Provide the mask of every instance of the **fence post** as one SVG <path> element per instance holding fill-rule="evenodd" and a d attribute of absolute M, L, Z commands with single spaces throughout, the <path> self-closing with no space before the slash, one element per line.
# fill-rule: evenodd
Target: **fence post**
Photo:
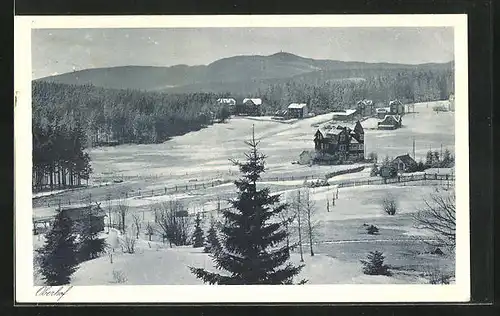
<path fill-rule="evenodd" d="M 125 192 L 125 197 L 128 198 L 128 194 L 129 193 Z"/>
<path fill-rule="evenodd" d="M 152 196 L 154 196 L 154 190 L 153 189 L 151 190 Z"/>
<path fill-rule="evenodd" d="M 165 194 L 167 194 L 167 187 L 165 187 L 164 190 Z"/>
<path fill-rule="evenodd" d="M 177 184 L 175 187 L 175 191 L 177 192 L 178 188 L 177 189 Z"/>

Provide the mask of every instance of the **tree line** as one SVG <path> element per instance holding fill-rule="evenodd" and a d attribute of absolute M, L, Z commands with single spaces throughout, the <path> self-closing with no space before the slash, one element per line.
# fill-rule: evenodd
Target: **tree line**
<path fill-rule="evenodd" d="M 362 78 L 323 80 L 312 78 L 290 80 L 273 84 L 258 90 L 256 94 L 262 97 L 265 112 L 273 113 L 277 110 L 283 110 L 292 102 L 303 102 L 308 104 L 314 113 L 323 113 L 333 110 L 351 108 L 361 99 L 370 99 L 377 103 L 387 103 L 391 100 L 398 99 L 404 103 L 425 102 L 448 99 L 449 95 L 454 93 L 454 78 L 452 69 L 421 70 L 405 69 L 401 70 L 388 71 L 378 75 L 373 75 Z"/>
<path fill-rule="evenodd" d="M 32 126 L 33 130 L 32 136 L 33 182 L 33 191 L 40 191 L 47 188 L 52 190 L 56 188 L 65 188 L 79 186 L 82 184 L 82 180 L 87 180 L 92 170 L 88 153 L 84 151 L 86 143 L 86 136 L 79 121 L 72 117 L 68 117 L 61 119 L 51 113 L 42 118 L 38 117 L 38 109 L 33 109 L 34 118 Z"/>
<path fill-rule="evenodd" d="M 181 135 L 190 131 L 197 130 L 212 123 L 216 113 L 216 99 L 221 96 L 211 93 L 171 94 L 156 92 L 148 92 L 128 89 L 124 90 L 99 88 L 92 85 L 70 85 L 40 81 L 34 81 L 33 86 L 33 107 L 37 112 L 33 114 L 35 120 L 40 120 L 50 115 L 56 115 L 61 119 L 68 118 L 77 120 L 82 127 L 87 137 L 88 145 L 98 145 L 104 142 L 115 141 L 120 144 L 125 143 L 157 143 L 162 142 L 173 136 Z"/>

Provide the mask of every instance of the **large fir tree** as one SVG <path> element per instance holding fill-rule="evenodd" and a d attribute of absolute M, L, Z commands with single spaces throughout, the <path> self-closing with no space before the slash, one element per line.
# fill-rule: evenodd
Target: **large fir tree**
<path fill-rule="evenodd" d="M 256 284 L 291 284 L 294 276 L 298 274 L 303 266 L 293 266 L 289 261 L 290 257 L 289 250 L 291 246 L 286 245 L 285 241 L 288 234 L 280 220 L 271 220 L 285 210 L 289 206 L 279 203 L 280 195 L 271 195 L 269 188 L 257 189 L 257 182 L 264 171 L 265 156 L 258 151 L 258 143 L 252 133 L 252 140 L 245 143 L 252 149 L 246 155 L 247 161 L 243 163 L 236 161 L 232 162 L 239 167 L 242 177 L 234 182 L 238 190 L 238 197 L 231 201 L 232 207 L 221 212 L 226 220 L 221 230 L 221 237 L 218 243 L 211 245 L 212 251 L 211 256 L 215 262 L 217 269 L 224 270 L 224 274 L 210 272 L 200 268 L 190 268 L 195 275 L 206 283 L 213 284 L 235 284 L 239 285 Z"/>
<path fill-rule="evenodd" d="M 40 270 L 47 285 L 51 286 L 64 285 L 70 283 L 71 275 L 76 271 L 78 264 L 75 237 L 73 230 L 73 222 L 69 217 L 65 216 L 63 212 L 59 212 L 56 216 L 52 228 L 46 235 L 46 241 L 43 247 L 37 250 L 40 256 Z"/>
<path fill-rule="evenodd" d="M 196 214 L 195 223 L 195 229 L 193 233 L 193 247 L 196 248 L 203 247 L 204 243 L 204 240 L 203 231 L 201 227 L 201 219 L 199 213 Z"/>

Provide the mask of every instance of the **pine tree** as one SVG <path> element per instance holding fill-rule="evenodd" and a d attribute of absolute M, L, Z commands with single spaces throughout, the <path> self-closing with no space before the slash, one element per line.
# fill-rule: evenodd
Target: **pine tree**
<path fill-rule="evenodd" d="M 209 253 L 211 253 L 215 250 L 220 246 L 217 237 L 217 232 L 215 228 L 215 221 L 212 219 L 210 223 L 210 227 L 207 233 L 207 237 L 205 241 L 204 250 L 204 252 Z"/>
<path fill-rule="evenodd" d="M 56 216 L 51 230 L 46 234 L 46 241 L 43 247 L 37 250 L 40 257 L 40 270 L 47 285 L 52 286 L 69 284 L 71 276 L 76 270 L 78 265 L 76 245 L 75 242 L 75 236 L 73 232 L 73 222 L 69 217 L 65 216 L 63 212 L 59 212 Z"/>
<path fill-rule="evenodd" d="M 278 215 L 289 206 L 281 204 L 279 195 L 271 195 L 269 188 L 257 189 L 256 183 L 265 169 L 265 156 L 258 151 L 258 144 L 253 133 L 251 141 L 245 143 L 252 149 L 246 155 L 247 161 L 243 163 L 236 161 L 232 162 L 239 167 L 242 177 L 234 182 L 238 190 L 238 197 L 231 201 L 232 207 L 221 212 L 227 221 L 221 229 L 221 239 L 211 255 L 218 269 L 226 271 L 226 275 L 210 272 L 203 269 L 190 267 L 192 272 L 206 283 L 213 284 L 236 284 L 240 285 L 257 284 L 291 284 L 293 277 L 299 273 L 303 266 L 293 266 L 289 261 L 290 256 L 289 251 L 291 247 L 284 244 L 288 233 L 284 230 L 281 221 L 268 221 L 273 217 Z"/>
<path fill-rule="evenodd" d="M 99 231 L 96 226 L 93 222 L 93 216 L 91 207 L 90 206 L 86 216 L 86 220 L 80 222 L 81 224 L 79 225 L 80 241 L 78 249 L 78 258 L 81 263 L 81 261 L 90 260 L 96 258 L 103 253 L 106 246 L 106 241 L 102 238 L 99 237 Z"/>
<path fill-rule="evenodd" d="M 430 149 L 426 154 L 426 158 L 425 165 L 429 167 L 431 167 L 434 161 L 433 154 L 433 153 Z"/>
<path fill-rule="evenodd" d="M 193 235 L 193 247 L 196 248 L 203 247 L 204 245 L 204 240 L 203 231 L 200 225 L 201 224 L 201 220 L 200 215 L 199 213 L 196 214 L 195 223 L 195 229 Z"/>

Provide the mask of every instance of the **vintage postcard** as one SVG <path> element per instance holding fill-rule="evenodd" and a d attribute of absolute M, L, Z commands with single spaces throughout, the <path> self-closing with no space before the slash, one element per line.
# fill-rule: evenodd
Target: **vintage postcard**
<path fill-rule="evenodd" d="M 83 303 L 116 302 L 222 303 L 231 302 L 466 302 L 470 298 L 469 233 L 467 15 L 386 15 L 244 16 L 31 16 L 15 17 L 15 280 L 17 302 Z"/>

